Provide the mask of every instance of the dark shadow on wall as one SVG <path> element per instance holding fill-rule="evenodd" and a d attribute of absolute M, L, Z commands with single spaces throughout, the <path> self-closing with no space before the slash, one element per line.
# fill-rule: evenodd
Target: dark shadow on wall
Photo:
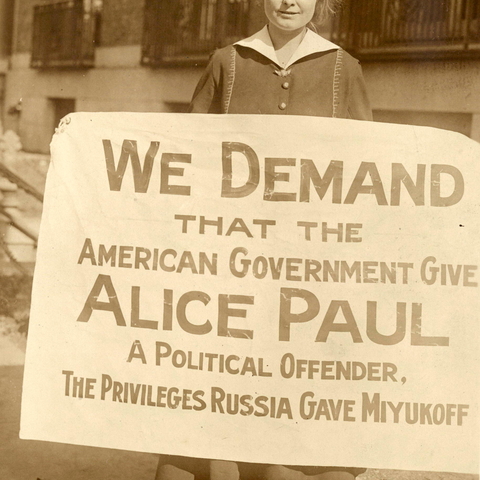
<path fill-rule="evenodd" d="M 426 126 L 459 132 L 467 136 L 471 136 L 473 115 L 468 113 L 444 112 L 427 112 L 380 110 L 375 110 L 373 113 L 374 121 L 380 122 L 421 126 Z"/>

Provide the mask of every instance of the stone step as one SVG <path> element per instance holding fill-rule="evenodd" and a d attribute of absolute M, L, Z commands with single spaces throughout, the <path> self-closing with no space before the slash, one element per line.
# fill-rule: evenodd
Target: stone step
<path fill-rule="evenodd" d="M 20 347 L 16 345 L 6 337 L 0 335 L 0 366 L 4 366 L 23 365 L 25 360 L 25 353 Z"/>

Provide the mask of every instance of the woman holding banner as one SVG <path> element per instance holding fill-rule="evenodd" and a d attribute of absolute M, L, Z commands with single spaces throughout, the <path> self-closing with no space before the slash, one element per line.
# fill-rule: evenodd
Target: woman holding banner
<path fill-rule="evenodd" d="M 314 22 L 324 21 L 335 9 L 340 0 L 263 0 L 268 23 L 264 28 L 252 36 L 215 52 L 197 86 L 190 107 L 191 113 L 226 113 L 303 115 L 371 120 L 371 112 L 359 62 L 339 47 L 316 34 Z M 220 479 L 229 480 L 300 480 L 304 475 L 315 476 L 315 480 L 351 480 L 366 470 L 358 468 L 285 466 L 227 462 L 171 456 L 161 456 L 157 473 L 157 480 L 177 480 L 190 478 L 194 475 L 196 480 Z"/>
<path fill-rule="evenodd" d="M 191 113 L 225 113 L 303 115 L 371 120 L 371 113 L 361 69 L 359 62 L 336 45 L 315 33 L 315 22 L 324 21 L 335 9 L 340 0 L 264 0 L 264 9 L 269 23 L 262 29 L 250 37 L 218 50 L 213 54 L 207 67 L 196 88 L 190 107 Z"/>

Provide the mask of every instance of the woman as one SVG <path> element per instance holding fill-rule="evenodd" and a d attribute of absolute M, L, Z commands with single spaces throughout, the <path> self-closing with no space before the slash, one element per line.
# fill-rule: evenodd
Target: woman
<path fill-rule="evenodd" d="M 307 26 L 333 12 L 333 5 L 339 0 L 263 0 L 268 24 L 258 33 L 233 45 L 217 50 L 213 55 L 195 91 L 190 108 L 192 113 L 229 113 L 306 115 L 370 120 L 371 114 L 360 67 L 357 61 L 337 46 L 319 36 Z M 212 461 L 174 456 L 164 456 L 160 458 L 157 480 L 186 478 L 177 469 L 193 474 L 196 480 L 219 479 L 229 480 L 239 476 L 243 480 L 298 480 L 303 475 L 315 475 L 318 480 L 351 480 L 366 470 L 357 468 L 282 466 Z"/>
<path fill-rule="evenodd" d="M 338 0 L 263 0 L 268 23 L 263 29 L 250 37 L 215 52 L 197 86 L 189 110 L 194 113 L 234 113 L 304 115 L 371 120 L 371 112 L 359 63 L 339 47 L 315 33 L 312 21 L 324 20 L 333 9 Z"/>

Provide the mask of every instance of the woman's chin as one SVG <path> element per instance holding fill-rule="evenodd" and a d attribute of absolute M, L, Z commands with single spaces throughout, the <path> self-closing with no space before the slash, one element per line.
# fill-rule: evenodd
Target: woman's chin
<path fill-rule="evenodd" d="M 305 27 L 302 23 L 296 22 L 292 19 L 287 19 L 282 21 L 282 20 L 274 22 L 270 22 L 270 28 L 274 27 L 273 28 L 280 33 L 288 34 L 289 35 L 293 35 L 297 33 L 301 33 Z"/>

